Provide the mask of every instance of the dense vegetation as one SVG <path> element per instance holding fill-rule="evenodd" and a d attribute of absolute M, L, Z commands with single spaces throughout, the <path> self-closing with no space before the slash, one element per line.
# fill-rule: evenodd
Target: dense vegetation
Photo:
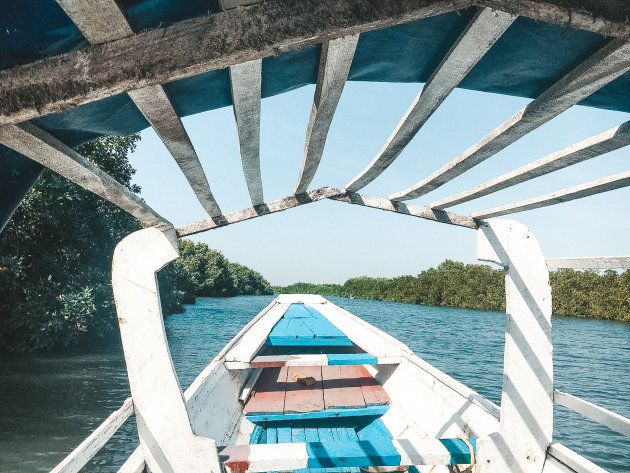
<path fill-rule="evenodd" d="M 72 346 L 87 338 L 101 338 L 114 331 L 115 316 L 110 279 L 111 258 L 115 244 L 128 233 L 141 228 L 137 220 L 123 211 L 49 170 L 44 170 L 0 235 L 0 312 L 2 319 L 0 326 L 0 348 L 16 351 L 30 351 Z M 134 135 L 127 137 L 105 138 L 81 146 L 78 151 L 135 193 L 141 190 L 130 182 L 135 171 L 127 161 L 127 153 L 134 148 L 139 136 Z"/>
<path fill-rule="evenodd" d="M 357 298 L 400 302 L 426 305 L 487 310 L 505 310 L 504 279 L 503 271 L 484 265 L 466 265 L 462 263 L 447 260 L 435 268 L 428 269 L 415 276 L 404 276 L 391 279 L 362 277 L 349 279 L 343 285 L 298 283 L 285 287 L 274 287 L 275 292 L 290 293 L 315 293 L 324 295 L 348 297 L 353 294 Z M 551 273 L 551 278 L 554 315 L 567 316 L 592 317 L 630 322 L 630 270 L 620 274 L 613 271 L 608 271 L 602 274 L 592 271 L 561 270 Z"/>
<path fill-rule="evenodd" d="M 0 236 L 0 351 L 24 352 L 65 349 L 77 346 L 90 346 L 115 334 L 116 317 L 111 286 L 111 258 L 117 241 L 142 226 L 135 218 L 113 205 L 46 169 L 29 192 Z M 231 263 L 220 254 L 203 245 L 181 240 L 182 258 L 162 271 L 160 275 L 164 314 L 182 311 L 182 303 L 194 302 L 196 296 L 226 296 L 271 293 L 269 283 L 259 274 L 243 266 Z M 97 140 L 79 147 L 78 151 L 136 194 L 141 190 L 131 183 L 134 171 L 127 159 L 127 154 L 134 149 L 139 135 L 127 137 L 110 137 Z"/>
<path fill-rule="evenodd" d="M 183 304 L 190 304 L 195 302 L 196 297 L 228 297 L 240 295 L 264 295 L 273 293 L 271 286 L 259 273 L 239 264 L 230 262 L 219 252 L 211 249 L 204 243 L 195 244 L 188 240 L 180 240 L 180 258 L 170 264 L 159 273 L 159 280 L 161 291 L 161 301 L 164 312 L 170 314 L 183 311 Z"/>

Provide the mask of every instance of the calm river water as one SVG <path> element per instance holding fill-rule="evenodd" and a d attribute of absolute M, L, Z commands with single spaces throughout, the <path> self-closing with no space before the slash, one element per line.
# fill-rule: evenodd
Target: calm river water
<path fill-rule="evenodd" d="M 49 471 L 113 411 L 119 407 L 128 394 L 128 384 L 120 347 L 112 347 L 108 352 L 99 355 L 37 358 L 20 361 L 0 361 L 0 469 L 3 473 Z M 502 313 L 428 307 L 396 303 L 330 298 L 334 302 L 406 343 L 421 357 L 495 402 L 499 403 L 502 377 L 503 338 L 505 317 Z M 572 318 L 556 318 L 552 321 L 555 356 L 555 385 L 559 389 L 576 395 L 630 417 L 630 324 Z M 242 326 L 271 301 L 272 297 L 243 296 L 231 299 L 201 299 L 184 313 L 169 317 L 165 323 L 174 362 L 181 384 L 185 388 Z M 612 472 L 630 472 L 630 440 L 556 405 L 554 440 L 562 442 Z M 115 472 L 138 442 L 134 424 L 131 418 L 86 469 L 91 472 Z"/>

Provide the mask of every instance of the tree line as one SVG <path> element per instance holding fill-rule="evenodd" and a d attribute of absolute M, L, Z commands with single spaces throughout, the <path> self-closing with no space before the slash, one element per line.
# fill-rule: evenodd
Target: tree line
<path fill-rule="evenodd" d="M 425 305 L 499 311 L 505 311 L 505 286 L 503 270 L 492 268 L 486 265 L 468 264 L 447 260 L 437 267 L 428 269 L 415 276 L 404 276 L 393 278 L 358 277 L 347 280 L 343 285 L 327 284 L 296 283 L 285 287 L 274 287 L 274 291 L 280 293 L 309 293 L 325 295 L 397 302 Z M 619 273 L 613 271 L 599 272 L 564 269 L 550 273 L 550 281 L 552 288 L 552 309 L 555 316 L 587 317 L 630 322 L 630 271 Z"/>
<path fill-rule="evenodd" d="M 142 227 L 137 220 L 119 208 L 49 170 L 44 170 L 0 235 L 0 352 L 31 352 L 93 346 L 117 335 L 116 316 L 111 285 L 111 263 L 114 247 L 126 235 Z M 271 294 L 271 286 L 260 274 L 246 267 L 229 261 L 220 253 L 210 249 L 204 244 L 180 240 L 181 257 L 158 274 L 164 315 L 183 311 L 183 304 L 192 303 L 200 296 L 226 297 L 242 294 Z M 135 147 L 139 138 L 138 134 L 125 137 L 105 137 L 80 146 L 77 151 L 135 193 L 139 193 L 140 187 L 130 182 L 135 171 L 126 157 Z"/>

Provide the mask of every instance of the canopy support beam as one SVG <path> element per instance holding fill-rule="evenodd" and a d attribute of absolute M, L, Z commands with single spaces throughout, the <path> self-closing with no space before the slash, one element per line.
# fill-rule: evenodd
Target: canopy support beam
<path fill-rule="evenodd" d="M 329 129 L 338 103 L 348 76 L 358 41 L 358 34 L 323 42 L 314 101 L 307 129 L 303 161 L 298 180 L 294 189 L 294 194 L 305 192 L 312 181 L 320 163 Z"/>
<path fill-rule="evenodd" d="M 382 148 L 367 167 L 345 186 L 347 191 L 356 192 L 370 183 L 389 167 L 452 91 L 490 49 L 517 17 L 487 8 L 483 8 L 477 12 L 428 80 L 396 128 Z"/>
<path fill-rule="evenodd" d="M 472 218 L 452 213 L 420 206 L 388 201 L 388 200 L 356 193 L 351 193 L 332 187 L 323 187 L 318 189 L 298 194 L 257 206 L 226 214 L 218 218 L 204 220 L 196 222 L 177 228 L 178 237 L 188 236 L 232 224 L 285 210 L 325 199 L 329 199 L 348 203 L 402 214 L 443 223 L 474 229 L 478 229 L 478 222 Z"/>
<path fill-rule="evenodd" d="M 430 204 L 430 207 L 442 209 L 478 198 L 555 171 L 587 160 L 621 148 L 630 145 L 630 120 L 620 125 L 530 163 L 470 189 Z"/>
<path fill-rule="evenodd" d="M 73 150 L 65 144 L 31 122 L 27 122 L 17 125 L 11 125 L 0 128 L 0 143 L 41 164 L 82 187 L 107 200 L 137 218 L 147 226 L 156 226 L 161 230 L 172 228 L 172 224 L 158 214 L 133 193 L 106 173 Z"/>
<path fill-rule="evenodd" d="M 609 42 L 540 95 L 530 103 L 474 145 L 423 180 L 404 190 L 388 196 L 392 200 L 407 200 L 421 196 L 441 186 L 497 153 L 527 134 L 555 117 L 630 70 L 630 43 L 625 39 L 616 39 Z"/>
<path fill-rule="evenodd" d="M 541 196 L 494 208 L 473 213 L 471 216 L 476 219 L 482 219 L 505 215 L 538 208 L 549 206 L 594 195 L 625 187 L 630 186 L 630 170 L 580 185 L 554 192 Z"/>
<path fill-rule="evenodd" d="M 130 97 L 161 139 L 179 166 L 206 212 L 213 217 L 221 215 L 221 211 L 212 194 L 205 174 L 190 139 L 165 92 L 160 84 L 128 92 Z M 88 2 L 73 0 L 56 0 L 79 29 L 85 38 L 92 44 L 98 44 L 124 38 L 134 34 L 123 12 L 115 0 L 104 0 L 97 2 Z"/>
<path fill-rule="evenodd" d="M 264 204 L 262 181 L 260 165 L 260 123 L 262 71 L 262 60 L 258 59 L 229 67 L 233 107 L 237 128 L 240 152 L 245 179 L 253 206 Z"/>
<path fill-rule="evenodd" d="M 327 39 L 356 34 L 454 11 L 471 6 L 471 0 L 383 0 L 367 3 L 361 0 L 338 0 L 334 2 L 281 0 L 242 7 L 175 23 L 166 27 L 152 29 L 102 45 L 89 46 L 80 50 L 0 71 L 0 125 L 27 120 L 151 85 L 158 85 L 293 50 L 316 45 Z"/>

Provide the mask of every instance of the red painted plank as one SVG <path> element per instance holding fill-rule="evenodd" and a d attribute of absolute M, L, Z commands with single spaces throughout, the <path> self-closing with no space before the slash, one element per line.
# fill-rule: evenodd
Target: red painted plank
<path fill-rule="evenodd" d="M 365 406 L 365 403 L 360 384 L 359 376 L 353 365 L 342 365 L 340 366 L 323 366 L 322 371 L 324 390 L 324 403 L 326 408 L 345 407 L 360 407 Z"/>
<path fill-rule="evenodd" d="M 360 379 L 360 383 L 366 405 L 385 404 L 391 403 L 388 395 L 381 385 L 373 378 L 364 366 L 358 365 L 355 367 Z"/>
<path fill-rule="evenodd" d="M 296 366 L 294 367 L 288 367 L 288 372 L 287 385 L 284 410 L 287 412 L 309 412 L 323 410 L 324 404 L 321 367 Z M 297 382 L 297 378 L 304 378 L 311 377 L 315 379 L 315 384 L 308 386 Z"/>
<path fill-rule="evenodd" d="M 281 368 L 264 368 L 255 387 L 255 391 L 253 395 L 244 407 L 244 414 L 257 413 L 265 413 L 267 412 L 280 413 L 284 412 L 284 406 L 287 375 L 288 371 L 286 366 Z"/>

